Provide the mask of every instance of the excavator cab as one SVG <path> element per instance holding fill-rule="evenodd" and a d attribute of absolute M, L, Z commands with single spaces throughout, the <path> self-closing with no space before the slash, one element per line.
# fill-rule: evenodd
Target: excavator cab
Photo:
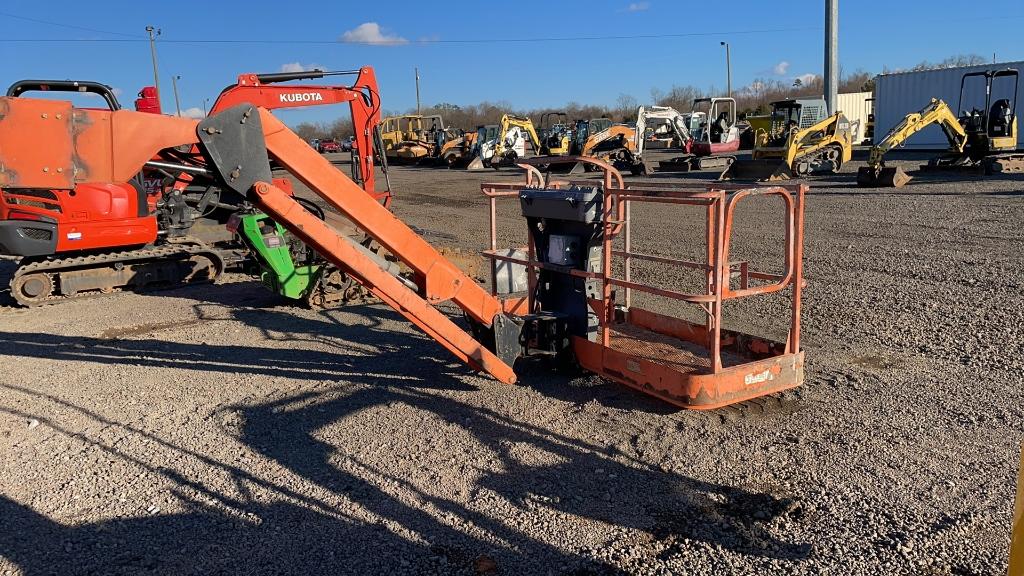
<path fill-rule="evenodd" d="M 1016 121 L 1015 109 L 1019 82 L 1019 72 L 1015 68 L 992 71 L 984 71 L 965 74 L 962 78 L 958 109 L 961 123 L 968 136 L 968 147 L 973 157 L 980 158 L 992 152 L 1016 150 L 1017 144 Z M 968 92 L 968 84 L 972 88 Z"/>
<path fill-rule="evenodd" d="M 541 145 L 540 154 L 545 155 L 564 155 L 569 153 L 572 131 L 569 124 L 568 115 L 564 112 L 549 112 L 541 115 L 539 134 Z"/>

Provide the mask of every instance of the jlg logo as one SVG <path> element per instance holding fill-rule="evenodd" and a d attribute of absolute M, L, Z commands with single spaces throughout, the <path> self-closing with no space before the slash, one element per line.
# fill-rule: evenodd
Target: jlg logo
<path fill-rule="evenodd" d="M 319 93 L 283 93 L 279 95 L 280 102 L 286 103 L 305 102 L 323 101 L 323 96 Z"/>
<path fill-rule="evenodd" d="M 773 380 L 773 376 L 769 370 L 766 370 L 760 373 L 747 374 L 744 379 L 745 385 L 749 386 L 749 385 L 761 383 Z"/>

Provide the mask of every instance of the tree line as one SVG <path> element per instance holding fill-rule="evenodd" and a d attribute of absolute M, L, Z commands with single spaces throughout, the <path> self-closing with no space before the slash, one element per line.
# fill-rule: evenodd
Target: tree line
<path fill-rule="evenodd" d="M 550 112 L 564 112 L 570 120 L 606 117 L 616 122 L 635 122 L 636 110 L 639 104 L 670 106 L 681 112 L 690 111 L 693 99 L 724 95 L 721 90 L 707 90 L 691 85 L 673 85 L 669 90 L 653 88 L 643 103 L 631 94 L 620 94 L 614 105 L 604 106 L 571 102 L 560 108 L 521 109 L 506 101 L 462 105 L 451 103 L 441 103 L 422 109 L 420 113 L 424 115 L 441 114 L 446 126 L 458 129 L 472 130 L 481 125 L 499 123 L 503 114 L 515 114 L 529 117 L 539 127 L 541 115 Z M 771 102 L 789 98 L 821 96 L 824 91 L 824 81 L 820 75 L 811 75 L 805 78 L 784 81 L 776 78 L 759 78 L 733 92 L 733 96 L 737 103 L 737 110 L 742 115 L 762 114 L 769 111 Z M 341 117 L 331 122 L 301 123 L 294 128 L 303 139 L 326 138 L 347 138 L 353 134 L 351 119 L 347 117 Z M 848 74 L 840 73 L 839 93 L 874 91 L 874 74 L 861 70 Z M 924 61 L 908 70 L 956 67 L 986 63 L 985 59 L 975 54 L 953 56 L 937 62 Z M 416 113 L 414 108 L 406 111 L 384 110 L 383 117 Z M 883 68 L 884 73 L 897 72 L 902 70 Z"/>

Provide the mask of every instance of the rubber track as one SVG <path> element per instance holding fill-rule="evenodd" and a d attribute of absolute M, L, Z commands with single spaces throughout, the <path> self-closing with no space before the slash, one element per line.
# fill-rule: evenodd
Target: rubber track
<path fill-rule="evenodd" d="M 174 244 L 147 249 L 86 255 L 44 260 L 19 266 L 10 282 L 11 295 L 21 306 L 34 307 L 88 298 L 115 292 L 123 291 L 122 287 L 111 288 L 108 292 L 100 291 L 90 291 L 70 296 L 58 294 L 39 300 L 24 300 L 14 289 L 14 285 L 19 278 L 27 274 L 39 272 L 56 273 L 67 270 L 95 269 L 120 263 L 139 263 L 145 261 L 169 260 L 175 257 L 199 255 L 207 256 L 217 267 L 216 273 L 210 282 L 214 281 L 223 273 L 225 266 L 224 258 L 214 249 L 200 243 L 193 244 Z M 166 290 L 190 283 L 184 283 L 176 286 L 159 287 Z"/>

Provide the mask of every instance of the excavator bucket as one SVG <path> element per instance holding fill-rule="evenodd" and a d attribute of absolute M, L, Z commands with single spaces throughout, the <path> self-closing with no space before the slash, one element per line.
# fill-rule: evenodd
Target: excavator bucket
<path fill-rule="evenodd" d="M 887 167 L 875 168 L 868 166 L 859 168 L 857 176 L 857 184 L 861 187 L 883 187 L 900 188 L 909 182 L 913 178 L 899 167 Z"/>
<path fill-rule="evenodd" d="M 775 181 L 788 180 L 796 176 L 790 166 L 785 162 L 775 159 L 760 159 L 756 160 L 736 160 L 720 175 L 719 180 Z"/>
<path fill-rule="evenodd" d="M 466 170 L 473 171 L 478 171 L 487 169 L 479 155 L 475 155 L 470 163 L 467 165 Z"/>

